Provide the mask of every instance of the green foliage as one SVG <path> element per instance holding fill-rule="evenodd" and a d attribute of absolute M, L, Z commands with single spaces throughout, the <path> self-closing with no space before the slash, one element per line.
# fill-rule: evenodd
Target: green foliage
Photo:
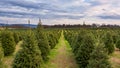
<path fill-rule="evenodd" d="M 84 36 L 86 33 L 82 31 L 77 34 L 79 35 L 76 35 L 76 38 L 75 36 L 73 42 L 74 41 L 73 44 L 74 43 L 73 45 L 72 43 L 73 52 L 76 56 L 77 54 L 79 50 L 78 50 L 81 45 L 84 38 Z M 74 40 L 77 40 L 75 42 Z"/>
<path fill-rule="evenodd" d="M 14 51 L 15 49 L 15 43 L 14 38 L 12 32 L 8 31 L 3 31 L 1 34 L 1 40 L 2 46 L 4 50 L 4 55 L 7 56 L 11 55 Z"/>
<path fill-rule="evenodd" d="M 110 32 L 107 32 L 104 39 L 105 47 L 107 49 L 108 53 L 109 54 L 113 53 L 115 49 L 113 42 L 112 36 Z"/>
<path fill-rule="evenodd" d="M 78 63 L 80 68 L 84 68 L 88 65 L 88 61 L 90 58 L 90 52 L 91 54 L 94 48 L 94 41 L 92 37 L 92 36 L 87 34 L 87 35 L 84 36 L 84 39 L 83 39 L 81 44 L 79 44 L 80 46 L 78 49 L 78 51 L 76 55 L 76 57 L 77 63 Z"/>
<path fill-rule="evenodd" d="M 41 68 L 42 61 L 41 52 L 38 47 L 37 44 L 37 40 L 35 38 L 34 33 L 30 32 L 27 32 L 29 33 L 25 33 L 27 34 L 25 35 L 23 40 L 22 49 L 18 51 L 20 52 L 17 53 L 12 66 L 14 67 L 12 68 Z"/>
<path fill-rule="evenodd" d="M 48 38 L 50 47 L 52 48 L 50 49 L 53 49 L 57 43 L 57 39 L 54 35 L 56 34 L 50 33 L 49 32 Z"/>
<path fill-rule="evenodd" d="M 120 49 L 120 37 L 119 37 L 116 43 L 116 47 Z"/>
<path fill-rule="evenodd" d="M 36 35 L 38 43 L 38 46 L 41 51 L 41 55 L 44 61 L 47 61 L 49 59 L 48 56 L 48 55 L 50 51 L 50 47 L 48 42 L 47 37 L 43 30 L 44 29 L 41 23 L 39 23 L 37 27 Z"/>
<path fill-rule="evenodd" d="M 114 32 L 112 36 L 113 40 L 113 43 L 116 44 L 117 42 L 118 36 L 117 31 L 115 34 Z"/>
<path fill-rule="evenodd" d="M 4 54 L 3 50 L 0 44 L 0 68 L 3 68 L 3 65 L 2 61 Z"/>
<path fill-rule="evenodd" d="M 23 40 L 23 37 L 26 32 L 18 32 L 19 40 L 19 41 Z"/>
<path fill-rule="evenodd" d="M 48 39 L 50 48 L 53 49 L 58 42 L 59 39 L 61 35 L 61 33 L 58 29 L 57 32 L 55 29 L 54 31 L 52 30 L 53 31 L 48 31 L 47 34 L 48 38 L 47 36 Z"/>
<path fill-rule="evenodd" d="M 115 48 L 114 47 L 114 43 L 115 45 L 117 41 L 118 46 L 116 45 L 118 47 L 119 47 L 119 43 L 118 36 L 120 34 L 119 30 L 109 29 L 83 29 L 81 28 L 77 30 L 73 29 L 68 29 L 64 30 L 64 34 L 65 38 L 70 44 L 72 48 L 74 54 L 76 58 L 76 60 L 78 64 L 80 67 L 81 68 L 86 68 L 86 67 L 89 63 L 89 66 L 92 66 L 89 68 L 94 68 L 95 64 L 96 65 L 102 66 L 98 68 L 103 68 L 101 67 L 105 68 L 105 65 L 108 68 L 110 68 L 111 67 L 108 61 L 108 54 L 109 54 L 113 53 Z M 106 54 L 101 53 L 101 51 L 98 50 L 99 53 L 100 52 L 100 54 L 98 53 L 98 55 L 102 55 L 102 56 L 97 57 L 97 54 L 94 55 L 96 49 L 100 47 L 96 47 L 95 50 L 94 49 L 94 44 L 96 45 L 96 44 L 100 45 L 104 45 L 105 43 L 105 46 L 100 48 L 104 48 L 103 49 L 102 53 L 103 52 Z M 99 40 L 100 42 L 102 39 L 102 43 L 100 43 L 98 44 Z M 95 56 L 93 57 L 95 58 L 91 58 L 91 56 Z M 93 50 L 94 50 L 95 51 L 93 52 L 92 52 Z M 94 54 L 92 55 L 91 54 L 91 53 Z M 103 57 L 103 59 L 100 58 Z M 93 59 L 96 58 L 95 60 Z M 104 41 L 104 44 L 103 43 Z M 90 59 L 90 62 L 89 60 Z"/>
<path fill-rule="evenodd" d="M 19 41 L 19 34 L 16 32 L 15 31 L 13 35 L 14 37 L 14 38 L 16 45 Z"/>
<path fill-rule="evenodd" d="M 105 48 L 104 49 L 104 44 L 103 43 L 99 43 L 95 48 L 91 54 L 90 56 L 89 65 L 88 63 L 87 68 L 111 68 L 111 66 L 108 60 L 109 60 L 108 55 Z"/>

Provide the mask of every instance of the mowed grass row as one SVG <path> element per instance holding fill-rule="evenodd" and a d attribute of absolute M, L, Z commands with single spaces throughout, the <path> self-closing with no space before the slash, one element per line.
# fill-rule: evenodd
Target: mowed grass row
<path fill-rule="evenodd" d="M 15 52 L 14 51 L 13 55 L 5 57 L 3 59 L 4 68 L 12 68 L 12 64 L 15 56 L 16 54 L 21 48 L 22 41 L 21 41 L 16 45 Z"/>
<path fill-rule="evenodd" d="M 63 33 L 62 33 L 58 43 L 55 48 L 50 51 L 50 56 L 49 54 L 50 60 L 45 64 L 44 64 L 43 68 L 78 68 L 77 64 L 75 60 L 74 53 L 73 55 L 72 50 L 69 44 L 65 39 Z"/>

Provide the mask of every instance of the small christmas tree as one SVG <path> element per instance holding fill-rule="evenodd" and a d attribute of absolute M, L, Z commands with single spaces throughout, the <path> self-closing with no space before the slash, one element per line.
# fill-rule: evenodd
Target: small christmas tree
<path fill-rule="evenodd" d="M 109 60 L 108 55 L 105 48 L 104 49 L 104 44 L 103 43 L 99 43 L 95 48 L 91 54 L 90 58 L 89 63 L 87 66 L 87 68 L 111 68 L 111 66 L 108 60 Z"/>
<path fill-rule="evenodd" d="M 13 33 L 9 31 L 3 31 L 1 34 L 1 40 L 2 46 L 4 50 L 4 55 L 7 56 L 11 55 L 13 53 L 15 49 L 15 43 L 13 35 Z"/>
<path fill-rule="evenodd" d="M 17 35 L 20 35 L 16 32 L 15 31 L 13 35 L 14 37 L 14 38 L 16 45 L 19 41 L 19 36 Z"/>
<path fill-rule="evenodd" d="M 0 68 L 4 68 L 2 61 L 4 55 L 3 50 L 0 44 Z"/>
<path fill-rule="evenodd" d="M 88 60 L 90 59 L 90 55 L 92 52 L 94 48 L 94 41 L 91 35 L 89 33 L 85 35 L 84 36 L 82 42 L 79 48 L 78 47 L 78 51 L 76 55 L 76 59 L 78 64 L 80 68 L 85 68 L 88 64 L 89 63 Z"/>
<path fill-rule="evenodd" d="M 24 37 L 22 47 L 21 51 L 20 49 L 19 51 L 16 55 L 16 56 L 13 63 L 13 68 L 41 68 L 42 60 L 41 53 L 37 45 L 37 42 L 35 38 L 34 33 L 30 32 L 28 32 Z"/>
<path fill-rule="evenodd" d="M 120 49 L 120 37 L 119 37 L 116 43 L 116 48 Z"/>
<path fill-rule="evenodd" d="M 36 35 L 38 43 L 38 46 L 41 51 L 41 54 L 44 61 L 47 61 L 48 60 L 48 56 L 50 49 L 49 43 L 48 42 L 47 37 L 43 30 L 45 29 L 43 27 L 41 21 L 40 19 L 37 27 Z"/>
<path fill-rule="evenodd" d="M 113 53 L 115 49 L 113 42 L 112 35 L 111 36 L 110 32 L 107 32 L 104 39 L 105 47 L 107 49 L 108 53 L 109 54 Z"/>
<path fill-rule="evenodd" d="M 49 33 L 48 38 L 50 47 L 52 50 L 55 46 L 57 42 L 56 40 L 56 36 L 55 38 L 53 33 Z"/>

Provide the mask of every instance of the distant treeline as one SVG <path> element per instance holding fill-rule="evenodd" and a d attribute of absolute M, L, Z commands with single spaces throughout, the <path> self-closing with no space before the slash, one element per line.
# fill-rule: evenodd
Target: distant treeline
<path fill-rule="evenodd" d="M 120 25 L 116 25 L 104 24 L 101 25 L 97 24 L 87 25 L 89 24 L 81 24 L 83 25 L 79 24 L 75 24 L 73 25 L 67 24 L 59 24 L 55 25 L 43 25 L 45 29 L 46 28 L 120 28 Z M 22 29 L 26 28 L 24 29 L 31 28 L 36 28 L 37 26 L 38 25 L 28 24 L 12 24 L 10 25 L 4 25 L 0 26 L 1 27 L 5 28 L 3 27 L 13 28 L 24 28 Z"/>
<path fill-rule="evenodd" d="M 71 24 L 61 24 L 63 25 L 57 24 L 59 25 L 44 25 L 45 28 L 119 28 L 120 26 L 120 25 L 114 25 L 106 24 L 108 25 L 102 24 L 103 25 L 95 24 L 89 25 L 85 24 L 81 25 L 82 24 L 69 25 Z"/>

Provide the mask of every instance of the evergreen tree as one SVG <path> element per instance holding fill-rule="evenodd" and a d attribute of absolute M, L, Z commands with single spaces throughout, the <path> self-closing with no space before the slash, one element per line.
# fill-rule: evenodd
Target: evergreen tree
<path fill-rule="evenodd" d="M 48 38 L 50 47 L 52 50 L 55 46 L 57 42 L 56 39 L 52 33 L 49 33 Z"/>
<path fill-rule="evenodd" d="M 75 42 L 72 42 L 72 46 L 73 52 L 75 55 L 78 53 L 78 50 L 81 45 L 83 38 L 83 36 L 80 32 L 78 35 L 74 36 L 74 40 L 73 41 Z"/>
<path fill-rule="evenodd" d="M 15 49 L 15 43 L 13 35 L 14 34 L 9 31 L 3 31 L 1 34 L 1 40 L 2 46 L 4 50 L 4 55 L 7 56 L 11 55 L 14 51 Z"/>
<path fill-rule="evenodd" d="M 78 52 L 79 48 L 81 45 L 84 38 L 84 35 L 88 34 L 85 32 L 87 31 L 82 31 L 80 32 L 73 37 L 75 38 L 71 41 L 73 41 L 72 44 L 73 53 L 76 55 Z"/>
<path fill-rule="evenodd" d="M 115 49 L 113 42 L 112 35 L 111 36 L 110 32 L 107 32 L 104 39 L 105 47 L 107 49 L 108 53 L 109 54 L 113 53 Z"/>
<path fill-rule="evenodd" d="M 116 44 L 118 37 L 118 35 L 116 31 L 115 34 L 114 32 L 112 36 L 113 40 L 113 43 Z"/>
<path fill-rule="evenodd" d="M 38 46 L 41 51 L 41 54 L 44 61 L 47 61 L 48 60 L 48 56 L 50 49 L 50 47 L 48 42 L 47 37 L 43 30 L 45 29 L 43 27 L 41 21 L 39 21 L 37 28 L 36 36 L 38 41 Z"/>
<path fill-rule="evenodd" d="M 13 36 L 14 36 L 15 43 L 17 44 L 19 41 L 19 36 L 17 35 L 20 35 L 16 32 L 15 31 Z"/>
<path fill-rule="evenodd" d="M 78 51 L 76 55 L 76 59 L 79 66 L 79 68 L 86 68 L 86 66 L 87 66 L 89 62 L 87 61 L 90 59 L 90 55 L 92 52 L 94 48 L 94 41 L 91 35 L 86 34 L 85 36 L 84 34 L 84 37 L 80 46 L 78 49 Z"/>
<path fill-rule="evenodd" d="M 3 65 L 2 60 L 4 55 L 3 50 L 0 44 L 0 68 L 3 68 Z"/>
<path fill-rule="evenodd" d="M 119 37 L 116 43 L 116 46 L 119 50 L 120 48 L 120 37 Z"/>
<path fill-rule="evenodd" d="M 17 53 L 13 63 L 13 68 L 41 68 L 42 60 L 41 53 L 37 45 L 37 39 L 36 41 L 34 33 L 30 32 L 26 33 L 26 34 L 23 39 L 23 44 L 21 45 L 22 47 L 22 49 L 17 52 L 19 53 Z"/>
<path fill-rule="evenodd" d="M 103 43 L 99 43 L 95 48 L 91 54 L 90 58 L 89 63 L 87 66 L 87 68 L 111 68 L 111 66 L 108 60 L 109 60 L 108 55 L 105 48 L 104 49 L 104 44 Z"/>

